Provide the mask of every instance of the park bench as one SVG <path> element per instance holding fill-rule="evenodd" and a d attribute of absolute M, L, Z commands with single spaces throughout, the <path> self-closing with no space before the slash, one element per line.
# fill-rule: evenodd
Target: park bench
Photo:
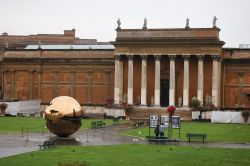
<path fill-rule="evenodd" d="M 47 140 L 49 141 L 44 141 L 42 145 L 39 145 L 39 149 L 45 149 L 46 147 L 49 148 L 50 146 L 54 146 L 54 141 L 52 140 Z"/>
<path fill-rule="evenodd" d="M 140 128 L 144 126 L 144 122 L 137 122 L 134 124 L 136 128 Z"/>
<path fill-rule="evenodd" d="M 91 122 L 91 127 L 92 129 L 96 129 L 97 127 L 97 123 L 95 122 Z"/>
<path fill-rule="evenodd" d="M 98 129 L 100 126 L 100 128 L 105 127 L 105 123 L 101 121 L 97 121 L 96 124 Z"/>
<path fill-rule="evenodd" d="M 106 123 L 105 123 L 101 121 L 93 121 L 95 122 L 91 122 L 91 128 L 94 129 L 98 128 L 105 127 Z"/>
<path fill-rule="evenodd" d="M 204 144 L 204 139 L 207 138 L 207 134 L 203 134 L 191 133 L 187 133 L 187 137 L 189 138 L 189 143 L 191 140 L 191 138 L 196 139 L 202 139 Z"/>
<path fill-rule="evenodd" d="M 169 141 L 167 137 L 160 137 L 150 136 L 146 136 L 146 140 L 147 139 L 149 143 L 154 142 L 157 144 L 160 143 L 164 143 L 164 144 Z"/>
<path fill-rule="evenodd" d="M 113 118 L 113 125 L 118 125 L 119 123 L 119 119 L 117 118 Z"/>

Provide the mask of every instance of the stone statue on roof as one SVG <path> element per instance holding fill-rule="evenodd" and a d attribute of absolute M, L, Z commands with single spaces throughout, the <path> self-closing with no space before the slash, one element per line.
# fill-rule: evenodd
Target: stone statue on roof
<path fill-rule="evenodd" d="M 188 16 L 186 20 L 186 24 L 185 28 L 190 28 L 189 25 L 189 19 Z"/>
<path fill-rule="evenodd" d="M 145 17 L 144 20 L 143 29 L 147 29 L 147 19 Z"/>
<path fill-rule="evenodd" d="M 118 18 L 117 23 L 117 29 L 121 29 L 121 26 L 120 28 L 121 24 L 120 18 Z"/>
<path fill-rule="evenodd" d="M 217 19 L 216 16 L 214 16 L 213 21 L 213 27 L 216 28 L 216 23 Z"/>

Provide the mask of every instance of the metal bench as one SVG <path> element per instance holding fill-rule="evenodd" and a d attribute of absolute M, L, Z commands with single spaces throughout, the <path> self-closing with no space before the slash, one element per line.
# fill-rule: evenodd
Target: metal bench
<path fill-rule="evenodd" d="M 91 128 L 94 129 L 98 128 L 105 127 L 106 123 L 105 123 L 101 121 L 94 121 L 96 122 L 91 122 Z"/>
<path fill-rule="evenodd" d="M 169 141 L 168 138 L 169 137 L 160 137 L 150 136 L 146 136 L 146 140 L 147 139 L 149 143 L 154 142 L 157 144 L 160 143 L 164 143 L 164 144 Z"/>
<path fill-rule="evenodd" d="M 144 126 L 144 122 L 137 122 L 134 124 L 136 128 L 140 128 Z"/>
<path fill-rule="evenodd" d="M 119 119 L 117 118 L 113 118 L 113 125 L 118 125 L 119 123 Z"/>
<path fill-rule="evenodd" d="M 92 129 L 96 129 L 97 127 L 97 122 L 91 122 L 91 127 Z"/>
<path fill-rule="evenodd" d="M 97 121 L 96 124 L 98 129 L 99 127 L 102 128 L 100 127 L 105 127 L 105 123 L 101 121 Z"/>
<path fill-rule="evenodd" d="M 49 148 L 50 146 L 54 146 L 54 141 L 52 140 L 47 140 L 49 141 L 44 141 L 42 145 L 39 145 L 39 149 L 43 149 L 44 151 L 45 148 Z"/>
<path fill-rule="evenodd" d="M 187 137 L 189 138 L 189 143 L 191 140 L 191 138 L 196 139 L 202 139 L 204 144 L 204 139 L 207 138 L 207 134 L 203 134 L 191 133 L 187 133 Z"/>

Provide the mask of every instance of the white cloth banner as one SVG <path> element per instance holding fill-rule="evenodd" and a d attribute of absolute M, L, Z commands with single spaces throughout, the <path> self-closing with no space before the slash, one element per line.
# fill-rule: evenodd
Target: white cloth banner
<path fill-rule="evenodd" d="M 239 110 L 239 112 L 223 111 L 212 111 L 211 116 L 211 123 L 244 123 L 243 116 L 242 118 L 241 113 Z M 250 117 L 248 120 L 248 123 L 250 123 Z"/>
<path fill-rule="evenodd" d="M 41 100 L 27 100 L 25 101 L 8 102 L 0 102 L 0 104 L 2 103 L 6 103 L 8 106 L 5 112 L 7 114 L 13 115 L 17 115 L 17 113 L 32 114 L 33 114 L 37 113 L 41 111 Z"/>

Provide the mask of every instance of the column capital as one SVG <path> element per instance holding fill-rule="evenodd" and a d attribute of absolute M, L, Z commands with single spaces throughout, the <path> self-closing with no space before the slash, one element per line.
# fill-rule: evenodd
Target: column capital
<path fill-rule="evenodd" d="M 213 60 L 219 61 L 220 60 L 220 56 L 218 55 L 212 55 L 210 56 L 214 59 Z"/>
<path fill-rule="evenodd" d="M 175 54 L 169 54 L 168 56 L 170 60 L 175 60 L 176 56 Z"/>
<path fill-rule="evenodd" d="M 189 60 L 190 54 L 184 54 L 182 55 L 184 59 L 185 60 Z"/>
<path fill-rule="evenodd" d="M 161 59 L 161 55 L 159 54 L 160 55 L 157 54 L 155 55 L 154 56 L 155 60 L 160 60 Z"/>
<path fill-rule="evenodd" d="M 142 60 L 147 60 L 147 57 L 149 57 L 145 54 L 141 54 L 140 56 Z"/>
<path fill-rule="evenodd" d="M 203 60 L 204 59 L 204 55 L 200 54 L 195 55 L 197 56 L 198 60 Z"/>
<path fill-rule="evenodd" d="M 128 59 L 129 60 L 133 60 L 134 56 L 132 55 L 127 55 Z"/>
<path fill-rule="evenodd" d="M 115 60 L 120 60 L 121 59 L 121 55 L 120 54 L 116 54 L 115 56 Z"/>

